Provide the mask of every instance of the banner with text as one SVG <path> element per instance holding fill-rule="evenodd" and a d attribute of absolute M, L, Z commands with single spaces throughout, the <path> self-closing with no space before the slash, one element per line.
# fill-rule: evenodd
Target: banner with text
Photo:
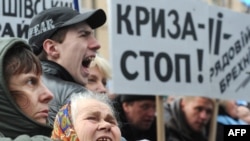
<path fill-rule="evenodd" d="M 207 3 L 196 0 L 162 0 L 155 2 L 151 0 L 136 0 L 138 1 L 129 0 L 125 1 L 121 0 L 109 0 L 109 20 L 110 56 L 113 72 L 113 77 L 110 86 L 112 92 L 119 94 L 144 94 L 167 95 L 198 95 L 209 96 L 219 98 L 250 98 L 246 93 L 250 91 L 249 76 L 246 72 L 250 70 L 249 63 L 249 44 L 248 39 L 250 35 L 248 26 L 250 22 L 250 15 L 234 12 L 228 9 L 208 5 Z"/>
<path fill-rule="evenodd" d="M 1 0 L 0 5 L 1 8 L 0 13 L 1 20 L 0 23 L 0 36 L 3 37 L 18 37 L 22 38 L 26 40 L 28 39 L 28 28 L 32 17 L 36 15 L 38 13 L 46 9 L 53 7 L 67 6 L 68 7 L 74 8 L 74 1 L 72 0 Z"/>

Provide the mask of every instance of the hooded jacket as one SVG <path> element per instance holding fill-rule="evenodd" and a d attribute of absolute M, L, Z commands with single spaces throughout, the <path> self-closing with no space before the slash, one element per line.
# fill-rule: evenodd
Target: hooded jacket
<path fill-rule="evenodd" d="M 50 109 L 49 110 L 49 123 L 51 127 L 53 127 L 54 121 L 55 118 L 57 113 L 63 105 L 67 104 L 67 103 L 69 99 L 72 94 L 82 92 L 87 90 L 87 89 L 73 80 L 72 76 L 61 66 L 58 64 L 54 62 L 46 60 L 47 61 L 42 61 L 43 76 L 42 77 L 44 83 L 49 90 L 53 93 L 54 97 L 50 102 L 49 105 Z"/>
<path fill-rule="evenodd" d="M 208 140 L 204 133 L 197 133 L 193 131 L 192 130 L 188 125 L 185 118 L 184 114 L 181 109 L 180 106 L 181 99 L 178 99 L 176 100 L 170 104 L 168 104 L 164 105 L 165 112 L 164 113 L 165 122 L 167 137 L 167 141 L 206 141 Z"/>
<path fill-rule="evenodd" d="M 117 115 L 116 116 L 119 122 L 120 126 L 121 133 L 124 138 L 128 141 L 137 141 L 145 139 L 146 140 L 153 141 L 157 141 L 156 124 L 156 120 L 154 120 L 154 121 L 149 129 L 145 131 L 142 131 L 138 129 L 133 126 L 127 121 L 125 113 L 122 107 L 122 101 L 129 101 L 138 100 L 139 97 L 133 96 L 132 97 L 128 96 L 122 96 L 118 95 L 113 101 L 113 106 L 114 106 L 117 113 L 116 113 Z M 155 97 L 153 97 L 146 97 L 146 99 L 151 99 Z M 127 100 L 124 100 L 125 99 Z"/>
<path fill-rule="evenodd" d="M 18 141 L 25 140 L 34 140 L 28 136 L 43 135 L 39 137 L 36 139 L 42 141 L 49 140 L 51 140 L 45 136 L 51 136 L 52 129 L 48 126 L 40 124 L 25 115 L 20 109 L 12 98 L 5 82 L 3 74 L 4 70 L 3 69 L 3 60 L 5 55 L 10 48 L 16 45 L 18 45 L 22 44 L 26 47 L 31 50 L 31 49 L 28 44 L 21 39 L 17 38 L 1 38 L 0 41 L 0 106 L 0 136 L 0 140 L 7 140 L 5 141 L 11 140 L 16 138 L 20 135 L 22 135 L 21 138 L 17 139 Z"/>

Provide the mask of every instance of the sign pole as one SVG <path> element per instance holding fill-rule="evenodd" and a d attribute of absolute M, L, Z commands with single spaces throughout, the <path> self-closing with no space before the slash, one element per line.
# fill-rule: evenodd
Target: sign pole
<path fill-rule="evenodd" d="M 163 97 L 161 96 L 156 96 L 156 107 L 157 117 L 156 115 L 157 119 L 157 141 L 166 141 L 165 138 L 165 127 L 164 118 L 163 111 L 164 113 L 163 101 Z"/>
<path fill-rule="evenodd" d="M 210 122 L 209 135 L 209 141 L 215 141 L 216 139 L 217 125 L 217 117 L 219 106 L 219 100 L 214 100 L 214 110 L 212 118 Z"/>

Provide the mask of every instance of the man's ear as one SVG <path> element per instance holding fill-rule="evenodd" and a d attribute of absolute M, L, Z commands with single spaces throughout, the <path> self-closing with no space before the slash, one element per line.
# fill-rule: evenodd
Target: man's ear
<path fill-rule="evenodd" d="M 181 99 L 180 104 L 181 107 L 184 107 L 185 105 L 185 100 L 183 99 Z"/>
<path fill-rule="evenodd" d="M 58 58 L 60 54 L 58 50 L 57 49 L 57 42 L 54 41 L 50 39 L 46 39 L 43 43 L 43 48 L 47 54 L 48 56 L 48 58 L 52 59 L 56 59 Z"/>
<path fill-rule="evenodd" d="M 123 102 L 122 105 L 122 107 L 125 112 L 128 111 L 129 105 L 129 103 L 127 102 Z"/>

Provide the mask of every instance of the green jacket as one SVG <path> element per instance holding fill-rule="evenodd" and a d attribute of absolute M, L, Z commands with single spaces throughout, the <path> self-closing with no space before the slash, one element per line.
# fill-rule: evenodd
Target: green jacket
<path fill-rule="evenodd" d="M 31 49 L 26 42 L 21 39 L 17 38 L 0 38 L 0 132 L 2 135 L 0 134 L 0 141 L 9 141 L 12 139 L 16 139 L 13 141 L 30 141 L 34 140 L 41 141 L 49 140 L 50 139 L 46 137 L 50 137 L 52 130 L 53 129 L 48 126 L 46 126 L 38 123 L 26 116 L 19 108 L 15 103 L 11 97 L 6 85 L 3 75 L 3 60 L 4 56 L 9 49 L 14 46 L 18 44 L 18 45 L 22 44 L 26 47 L 30 49 Z M 42 135 L 40 136 L 35 136 L 37 135 Z M 3 138 L 6 137 L 8 138 Z"/>

